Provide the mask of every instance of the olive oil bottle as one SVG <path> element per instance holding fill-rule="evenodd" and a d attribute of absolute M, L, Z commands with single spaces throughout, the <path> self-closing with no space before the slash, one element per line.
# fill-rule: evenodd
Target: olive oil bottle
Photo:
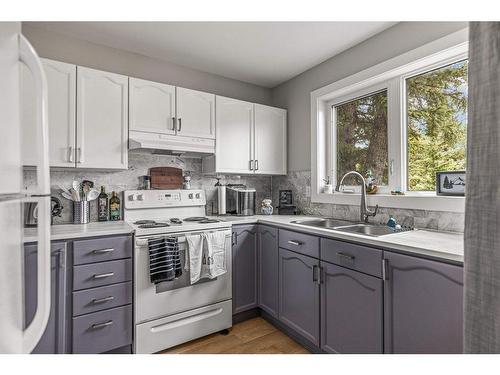
<path fill-rule="evenodd" d="M 109 201 L 109 212 L 110 220 L 112 221 L 116 221 L 120 220 L 121 216 L 121 205 L 120 200 L 115 191 L 112 191 L 112 196 Z"/>
<path fill-rule="evenodd" d="M 104 186 L 101 186 L 101 193 L 97 198 L 97 220 L 102 221 L 108 221 L 108 195 L 104 190 Z"/>

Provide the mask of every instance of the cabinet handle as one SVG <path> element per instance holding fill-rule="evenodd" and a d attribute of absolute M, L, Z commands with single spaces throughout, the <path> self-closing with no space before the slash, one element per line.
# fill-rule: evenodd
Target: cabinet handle
<path fill-rule="evenodd" d="M 114 296 L 109 296 L 107 297 L 106 297 L 98 299 L 93 299 L 92 302 L 94 304 L 98 304 L 114 300 Z"/>
<path fill-rule="evenodd" d="M 236 245 L 237 243 L 237 236 L 236 232 L 232 232 L 232 245 Z"/>
<path fill-rule="evenodd" d="M 388 260 L 386 259 L 382 259 L 382 280 L 388 280 L 387 267 L 388 269 Z"/>
<path fill-rule="evenodd" d="M 92 253 L 95 254 L 100 254 L 113 252 L 116 249 L 112 248 L 107 248 L 105 249 L 101 249 L 93 250 Z"/>
<path fill-rule="evenodd" d="M 91 328 L 94 329 L 98 329 L 103 328 L 109 326 L 113 324 L 113 320 L 111 320 L 101 323 L 92 324 Z"/>
<path fill-rule="evenodd" d="M 94 274 L 93 277 L 95 279 L 100 279 L 114 276 L 114 272 L 110 272 L 108 273 L 98 274 Z"/>
<path fill-rule="evenodd" d="M 82 163 L 83 159 L 82 161 L 82 151 L 80 147 L 78 147 L 77 149 L 76 147 L 77 153 L 77 161 L 75 162 L 79 163 Z"/>
<path fill-rule="evenodd" d="M 178 118 L 178 132 L 180 132 L 182 127 L 182 119 L 180 118 Z"/>
<path fill-rule="evenodd" d="M 258 160 L 255 160 L 255 170 L 258 170 L 259 169 Z"/>
<path fill-rule="evenodd" d="M 350 260 L 350 261 L 354 261 L 355 260 L 355 256 L 354 256 L 340 252 L 337 253 L 337 254 L 340 258 L 344 258 Z"/>
<path fill-rule="evenodd" d="M 299 241 L 293 240 L 288 240 L 287 243 L 295 246 L 301 246 L 303 243 Z"/>
<path fill-rule="evenodd" d="M 250 160 L 249 163 L 249 170 L 253 170 L 253 160 Z"/>
<path fill-rule="evenodd" d="M 74 147 L 70 146 L 68 148 L 68 161 L 72 163 L 74 162 L 74 157 L 73 148 Z"/>
<path fill-rule="evenodd" d="M 176 129 L 176 118 L 174 117 L 172 117 L 172 130 L 175 131 Z"/>
<path fill-rule="evenodd" d="M 313 273 L 313 282 L 317 283 L 319 286 L 321 283 L 321 267 L 317 266 L 318 265 L 313 265 L 312 271 Z"/>

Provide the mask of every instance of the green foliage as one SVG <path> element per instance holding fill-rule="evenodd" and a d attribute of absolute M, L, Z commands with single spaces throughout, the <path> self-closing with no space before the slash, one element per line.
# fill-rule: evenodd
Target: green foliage
<path fill-rule="evenodd" d="M 467 60 L 420 75 L 407 79 L 408 161 L 408 184 L 409 190 L 435 190 L 435 175 L 437 171 L 465 170 L 466 160 L 467 66 Z"/>
<path fill-rule="evenodd" d="M 337 142 L 337 175 L 339 180 L 348 171 L 354 170 L 366 176 L 368 171 L 372 171 L 375 181 L 379 184 L 388 185 L 387 118 L 387 90 L 351 101 L 336 107 L 338 144 Z"/>

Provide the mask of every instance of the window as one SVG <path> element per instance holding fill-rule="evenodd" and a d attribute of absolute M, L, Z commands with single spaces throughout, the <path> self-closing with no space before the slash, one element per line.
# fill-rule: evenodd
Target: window
<path fill-rule="evenodd" d="M 461 61 L 456 63 L 440 68 L 406 79 L 407 121 L 407 190 L 412 191 L 424 191 L 435 190 L 435 180 L 436 172 L 443 171 L 465 170 L 466 162 L 467 91 L 467 61 Z"/>
<path fill-rule="evenodd" d="M 330 180 L 335 187 L 346 172 L 354 170 L 366 177 L 372 176 L 378 188 L 375 194 L 369 196 L 369 204 L 378 204 L 385 207 L 407 208 L 464 212 L 464 199 L 460 197 L 439 196 L 435 195 L 435 174 L 440 171 L 466 170 L 467 87 L 468 45 L 465 31 L 444 38 L 438 43 L 431 43 L 318 89 L 311 92 L 311 201 L 319 203 L 350 204 L 359 204 L 359 182 L 353 179 L 345 181 L 345 185 L 351 185 L 344 194 L 330 194 L 326 184 Z M 393 190 L 403 194 L 392 195 Z"/>
<path fill-rule="evenodd" d="M 387 126 L 387 90 L 383 91 L 352 100 L 334 107 L 336 122 L 337 161 L 336 166 L 337 171 L 336 175 L 338 180 L 347 172 L 354 170 L 365 176 L 371 173 L 379 185 L 388 185 L 388 159 Z"/>

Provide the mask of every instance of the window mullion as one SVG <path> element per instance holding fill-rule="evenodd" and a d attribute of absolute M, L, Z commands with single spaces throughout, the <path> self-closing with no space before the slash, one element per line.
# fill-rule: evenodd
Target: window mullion
<path fill-rule="evenodd" d="M 388 84 L 388 146 L 389 168 L 389 186 L 390 190 L 394 190 L 397 188 L 402 188 L 403 179 L 402 178 L 403 161 L 402 138 L 402 126 L 401 121 L 402 117 L 401 110 L 402 106 L 401 81 L 398 76 L 398 78 L 391 80 Z"/>

